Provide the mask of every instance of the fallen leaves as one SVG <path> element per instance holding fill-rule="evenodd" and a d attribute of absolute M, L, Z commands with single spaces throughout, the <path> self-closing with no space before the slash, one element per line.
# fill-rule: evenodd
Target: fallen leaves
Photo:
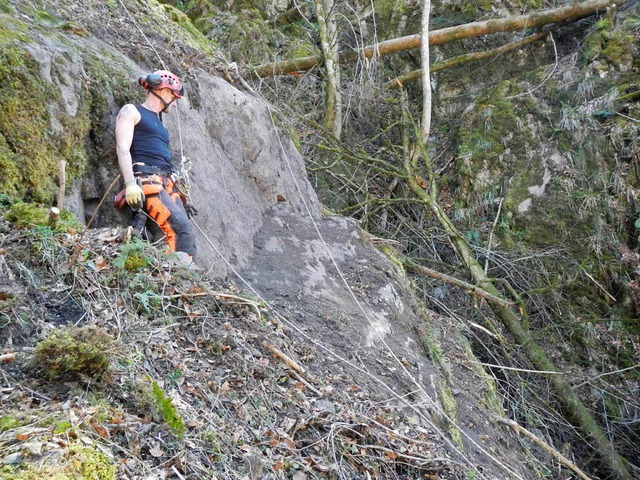
<path fill-rule="evenodd" d="M 90 232 L 82 258 L 76 263 L 73 286 L 53 276 L 47 282 L 52 296 L 72 296 L 88 314 L 81 321 L 91 321 L 114 332 L 121 342 L 113 359 L 117 366 L 107 384 L 96 384 L 78 394 L 59 384 L 42 395 L 36 385 L 0 388 L 0 403 L 18 411 L 39 412 L 48 419 L 46 428 L 35 418 L 24 419 L 24 423 L 0 433 L 0 445 L 12 445 L 0 455 L 3 462 L 26 462 L 63 456 L 78 444 L 104 453 L 117 467 L 121 478 L 244 478 L 247 474 L 247 458 L 265 475 L 300 480 L 331 476 L 382 478 L 385 467 L 392 471 L 399 465 L 418 479 L 426 470 L 421 463 L 433 455 L 423 443 L 407 440 L 410 435 L 421 438 L 416 426 L 404 420 L 401 412 L 371 404 L 367 391 L 352 377 L 330 378 L 321 357 L 304 342 L 298 342 L 281 323 L 261 314 L 262 305 L 242 298 L 234 285 L 220 287 L 157 269 L 153 263 L 143 271 L 121 277 L 115 262 L 119 249 L 119 238 L 114 231 Z M 163 387 L 186 427 L 183 440 L 175 438 L 145 390 L 154 381 Z M 20 363 L 23 353 L 5 350 L 0 361 Z M 28 316 L 35 312 L 29 305 L 19 303 L 14 311 Z M 148 310 L 141 309 L 135 295 L 147 293 Z M 406 435 L 395 434 L 394 425 L 403 424 Z M 43 332 L 54 327 L 45 321 L 40 326 Z"/>

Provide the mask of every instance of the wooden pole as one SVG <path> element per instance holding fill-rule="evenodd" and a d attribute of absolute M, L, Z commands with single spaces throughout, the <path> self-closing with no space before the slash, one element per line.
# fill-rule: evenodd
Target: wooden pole
<path fill-rule="evenodd" d="M 58 220 L 60 215 L 60 211 L 59 208 L 55 207 L 51 207 L 50 210 L 49 214 L 48 221 L 50 227 L 55 228 L 57 225 Z"/>
<path fill-rule="evenodd" d="M 57 203 L 57 208 L 61 211 L 63 210 L 64 198 L 66 190 L 66 160 L 61 160 L 59 164 L 59 187 Z"/>

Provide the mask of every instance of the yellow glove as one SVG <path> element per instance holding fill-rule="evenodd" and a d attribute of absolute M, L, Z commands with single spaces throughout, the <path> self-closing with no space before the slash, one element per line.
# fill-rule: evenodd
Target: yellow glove
<path fill-rule="evenodd" d="M 143 205 L 144 195 L 141 188 L 134 179 L 129 181 L 125 183 L 126 191 L 125 189 L 126 200 L 127 204 L 134 210 L 138 210 L 142 209 Z"/>

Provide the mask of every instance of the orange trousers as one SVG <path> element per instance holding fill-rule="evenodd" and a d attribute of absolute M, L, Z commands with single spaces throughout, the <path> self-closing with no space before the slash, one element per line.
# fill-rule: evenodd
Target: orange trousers
<path fill-rule="evenodd" d="M 142 190 L 145 196 L 144 210 L 160 229 L 164 235 L 168 248 L 172 251 L 181 251 L 193 256 L 196 252 L 194 231 L 185 211 L 182 197 L 170 178 L 153 174 L 140 177 Z"/>

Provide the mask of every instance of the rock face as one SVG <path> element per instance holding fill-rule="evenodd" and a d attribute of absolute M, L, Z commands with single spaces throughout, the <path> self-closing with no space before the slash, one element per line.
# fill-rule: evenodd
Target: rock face
<path fill-rule="evenodd" d="M 230 266 L 241 268 L 247 265 L 254 252 L 253 237 L 261 228 L 265 211 L 279 203 L 287 204 L 291 210 L 301 215 L 318 215 L 320 207 L 313 189 L 306 180 L 303 160 L 292 144 L 290 138 L 276 128 L 273 118 L 277 115 L 266 103 L 248 93 L 241 92 L 220 78 L 212 77 L 204 72 L 197 72 L 197 81 L 180 110 L 167 116 L 166 124 L 173 134 L 173 148 L 180 159 L 178 127 L 181 131 L 184 154 L 191 162 L 192 198 L 201 214 L 195 219 L 202 231 L 198 239 L 198 263 L 211 270 L 212 275 L 222 277 L 228 274 Z M 197 97 L 199 108 L 192 108 L 191 96 Z"/>

